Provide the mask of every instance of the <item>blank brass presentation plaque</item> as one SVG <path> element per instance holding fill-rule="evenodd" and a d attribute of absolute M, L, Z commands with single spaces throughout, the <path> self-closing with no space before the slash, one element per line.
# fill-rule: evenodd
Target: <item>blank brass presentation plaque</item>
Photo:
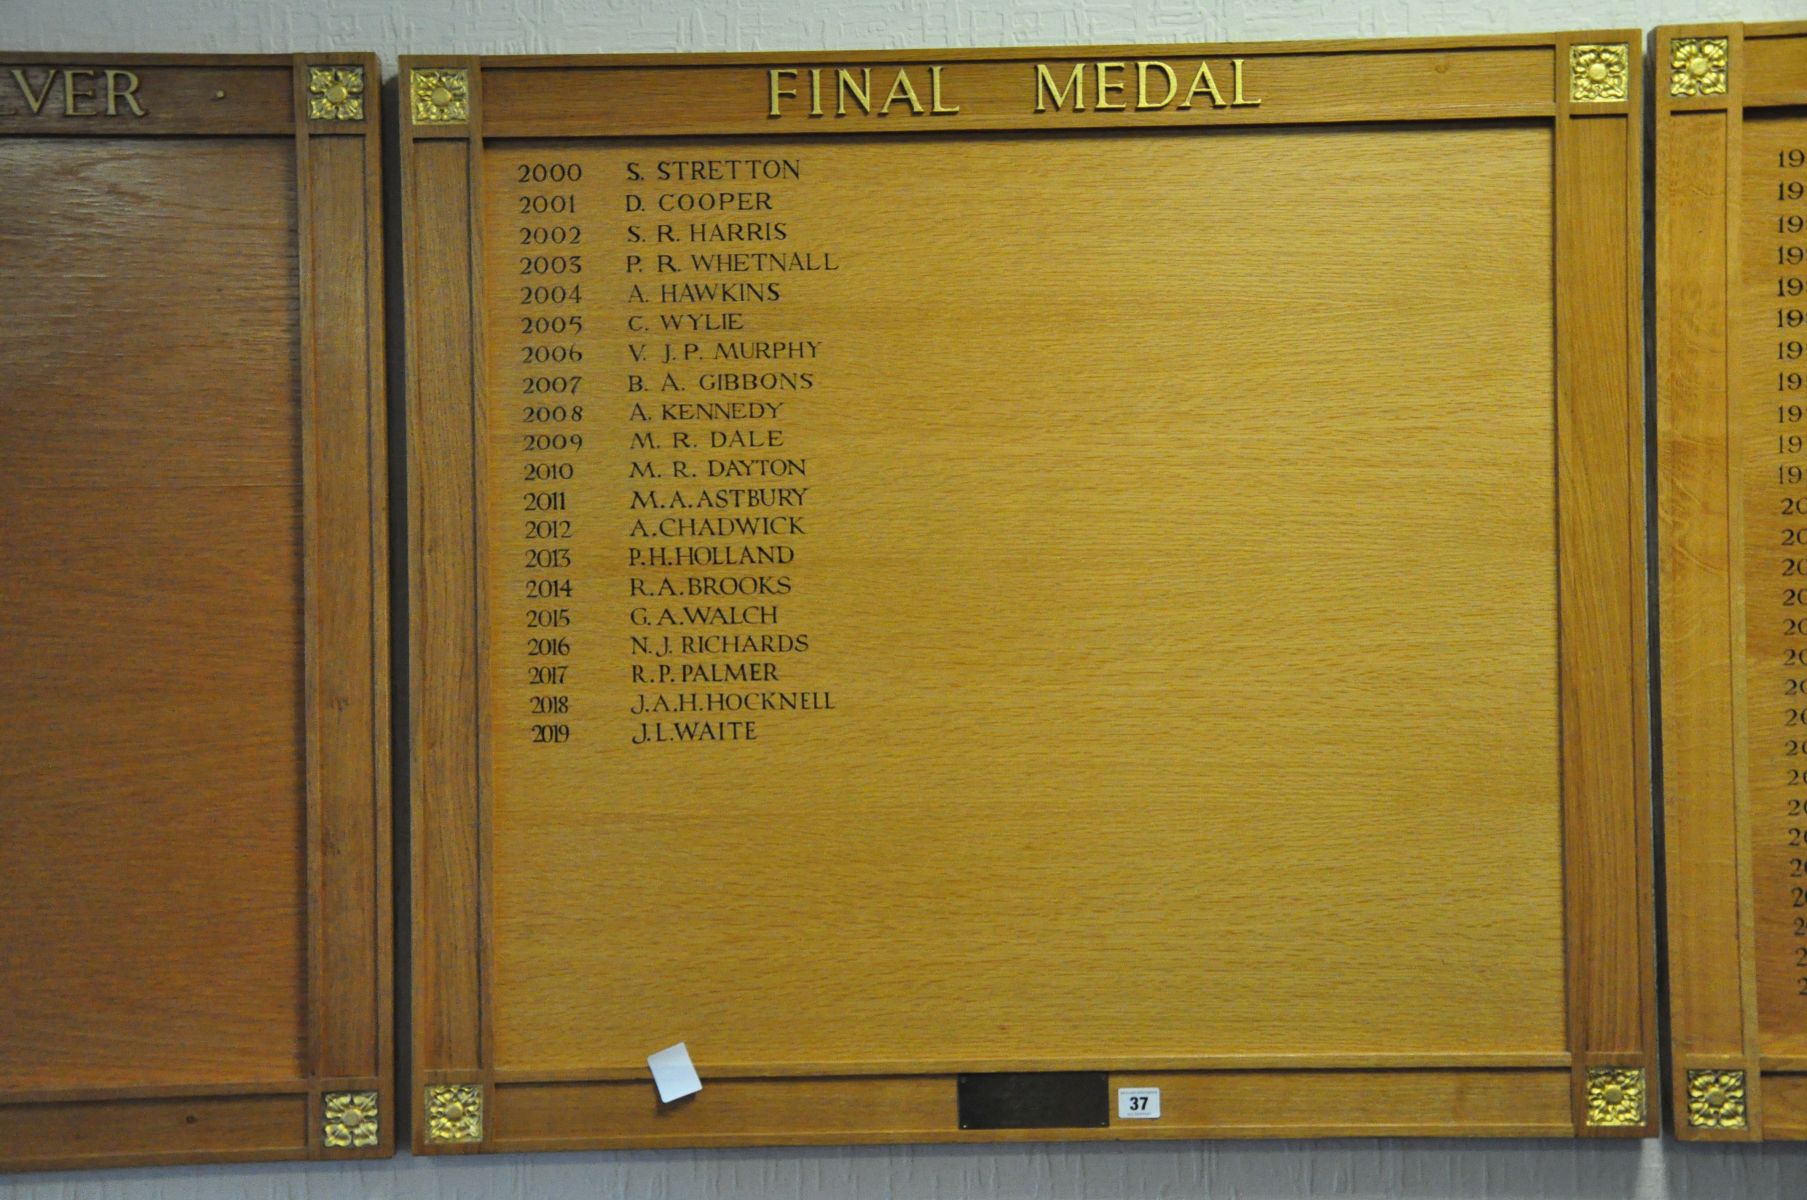
<path fill-rule="evenodd" d="M 421 1150 L 1054 1137 L 1649 1134 L 1653 1017 L 1644 686 L 1638 36 L 1625 32 L 1457 41 L 710 57 L 405 59 L 402 66 L 412 589 L 414 1043 Z M 659 1105 L 646 1056 L 686 1042 L 703 1091 Z M 1104 1075 L 1110 1118 L 1048 1127 L 1073 1072 Z M 1007 1106 L 962 1124 L 984 1075 L 1012 1076 Z M 429 1119 L 454 1088 L 459 1122 Z"/>
<path fill-rule="evenodd" d="M 1676 1130 L 1684 1137 L 1724 1140 L 1807 1137 L 1807 447 L 1807 24 L 1673 27 L 1657 30 L 1653 46 L 1656 97 L 1656 372 L 1658 419 L 1658 540 L 1670 998 L 1673 1041 L 1671 1088 Z"/>
<path fill-rule="evenodd" d="M 377 66 L 369 55 L 219 57 L 7 55 L 0 53 L 0 680 L 0 1169 L 390 1154 L 396 1115 L 391 1079 L 386 497 Z"/>

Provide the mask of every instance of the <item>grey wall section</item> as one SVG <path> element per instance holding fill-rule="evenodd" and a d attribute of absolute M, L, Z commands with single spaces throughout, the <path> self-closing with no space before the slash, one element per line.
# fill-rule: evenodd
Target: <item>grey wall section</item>
<path fill-rule="evenodd" d="M 277 52 L 339 48 L 376 51 L 392 71 L 398 53 L 549 53 L 746 51 L 1238 40 L 1450 35 L 1612 27 L 1644 28 L 1666 23 L 1807 18 L 1802 0 L 391 0 L 0 0 L 0 45 L 17 50 Z"/>
<path fill-rule="evenodd" d="M 351 1200 L 390 1195 L 413 1200 L 724 1200 L 770 1196 L 817 1200 L 1188 1198 L 1287 1200 L 1297 1197 L 1532 1200 L 1712 1200 L 1807 1196 L 1807 1146 L 1697 1147 L 1666 1140 L 1622 1143 L 1405 1141 L 1227 1142 L 1065 1146 L 841 1148 L 572 1154 L 453 1159 L 398 1158 L 387 1163 L 241 1166 L 28 1175 L 0 1180 L 0 1200 L 296 1200 Z M 1420 36 L 1654 25 L 1687 21 L 1807 19 L 1805 0 L 958 0 L 149 0 L 0 0 L 0 45 L 12 50 L 163 52 L 285 52 L 341 48 L 378 51 L 392 74 L 399 53 L 682 52 Z"/>
<path fill-rule="evenodd" d="M 1496 1200 L 1752 1200 L 1802 1196 L 1807 1179 L 1807 1146 L 1695 1147 L 1669 1141 L 1603 1143 L 1362 1140 L 1342 1142 L 1193 1143 L 1063 1146 L 861 1148 L 521 1155 L 458 1159 L 400 1158 L 384 1163 L 213 1167 L 37 1175 L 0 1184 L 6 1200 L 352 1200 L 391 1196 L 409 1200 L 857 1200 L 1189 1200 L 1298 1200 L 1321 1197 L 1349 1200 L 1492 1198 Z"/>

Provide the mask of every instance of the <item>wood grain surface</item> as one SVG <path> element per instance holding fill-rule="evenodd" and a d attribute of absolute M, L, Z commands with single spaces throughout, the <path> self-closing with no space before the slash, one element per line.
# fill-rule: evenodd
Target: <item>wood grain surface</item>
<path fill-rule="evenodd" d="M 1654 1069 L 1639 383 L 1640 64 L 1632 57 L 1626 102 L 1569 100 L 1571 46 L 1634 41 L 1623 32 L 1472 42 L 1163 48 L 1164 55 L 1273 53 L 1292 78 L 1295 129 L 1102 131 L 1090 117 L 1038 136 L 1027 114 L 872 131 L 755 118 L 737 81 L 788 57 L 404 58 L 401 71 L 467 71 L 466 111 L 404 123 L 416 611 L 416 838 L 416 1082 L 472 1087 L 489 1114 L 480 1132 L 416 1134 L 417 1151 L 1031 1136 L 948 1125 L 954 1071 L 1163 1071 L 1211 1112 L 1135 1135 L 1398 1132 L 1649 1134 L 1653 1103 L 1594 1120 L 1598 1072 Z M 1496 79 L 1459 115 L 1391 68 L 1541 60 L 1548 88 Z M 680 1121 L 655 1123 L 643 1056 L 686 1039 L 707 1083 Z M 1024 65 L 1037 51 L 946 51 L 974 80 Z M 876 1107 L 831 1119 L 809 1089 L 839 1089 Z M 1369 51 L 1377 73 L 1362 103 L 1332 103 Z M 1060 62 L 1154 58 L 1120 47 L 1061 51 Z M 605 109 L 628 76 L 660 103 Z M 875 74 L 928 59 L 900 50 L 869 57 Z M 1413 1069 L 1450 1071 L 1458 1092 L 1428 1091 Z M 1357 1114 L 1344 1087 L 1367 1072 L 1371 1103 Z"/>
<path fill-rule="evenodd" d="M 1549 131 L 1530 128 L 1266 134 L 760 145 L 802 166 L 799 185 L 772 189 L 789 247 L 831 257 L 840 270 L 783 280 L 784 298 L 749 318 L 759 338 L 822 341 L 817 358 L 782 367 L 816 387 L 757 394 L 784 407 L 763 422 L 633 422 L 606 392 L 587 414 L 566 516 L 576 525 L 569 746 L 531 743 L 528 653 L 524 522 L 522 428 L 513 409 L 524 346 L 513 271 L 519 163 L 546 153 L 488 149 L 490 611 L 497 1067 L 636 1067 L 652 1048 L 687 1039 L 707 1070 L 927 1062 L 1022 1063 L 1189 1054 L 1563 1049 Z M 803 497 L 795 565 L 761 572 L 789 582 L 771 629 L 808 638 L 807 653 L 682 658 L 776 663 L 766 690 L 825 695 L 833 710 L 761 717 L 755 744 L 636 746 L 638 703 L 697 690 L 635 685 L 628 634 L 675 630 L 634 624 L 704 602 L 626 599 L 632 578 L 687 588 L 696 571 L 631 571 L 636 517 L 631 498 L 696 494 L 670 481 L 628 482 L 634 461 L 734 462 L 733 456 L 632 450 L 632 432 L 779 430 Z M 574 154 L 593 261 L 623 242 L 622 179 L 672 155 L 666 146 L 635 144 Z M 619 331 L 637 307 L 617 285 L 584 307 L 586 382 L 624 356 Z M 1125 188 L 1088 203 L 1104 176 L 1239 180 L 1233 220 L 1210 189 Z M 650 399 L 701 400 L 711 364 L 650 370 Z M 921 198 L 906 207 L 869 201 L 902 177 Z M 685 144 L 683 159 L 726 159 L 733 145 Z M 1469 346 L 1492 345 L 1484 384 Z"/>
<path fill-rule="evenodd" d="M 1670 987 L 1675 1125 L 1683 1137 L 1715 1141 L 1801 1136 L 1799 1071 L 1807 1067 L 1807 931 L 1802 924 L 1802 742 L 1803 637 L 1795 575 L 1807 565 L 1798 548 L 1804 455 L 1801 429 L 1807 386 L 1802 371 L 1807 205 L 1807 24 L 1676 26 L 1656 31 L 1657 64 L 1684 63 L 1682 85 L 1660 78 L 1656 144 L 1659 561 L 1662 607 Z M 1706 46 L 1723 45 L 1723 79 L 1700 87 L 1686 68 Z M 1738 1101 L 1724 1108 L 1723 1072 L 1737 1072 Z"/>
<path fill-rule="evenodd" d="M 1556 49 L 1545 38 L 1528 38 L 1383 40 L 1202 46 L 1180 44 L 1160 46 L 692 56 L 679 66 L 668 55 L 485 58 L 483 130 L 485 137 L 620 136 L 793 133 L 804 136 L 1025 128 L 1148 128 L 1369 120 L 1377 97 L 1387 97 L 1394 118 L 1465 119 L 1550 115 Z M 1224 103 L 1213 103 L 1208 90 L 1191 93 L 1203 61 Z M 896 87 L 902 71 L 923 112 L 916 113 Z M 1038 66 L 1046 68 L 1064 103 L 1040 87 Z M 866 104 L 843 90 L 840 71 L 869 96 Z M 795 97 L 779 95 L 779 118 L 770 115 L 774 87 Z M 1233 87 L 1238 58 L 1243 62 L 1241 95 Z M 1174 76 L 1172 96 L 1161 69 L 1139 63 L 1158 63 Z M 929 68 L 941 66 L 939 94 Z M 1078 93 L 1070 87 L 1077 70 L 1084 80 Z M 1123 88 L 1101 92 L 1100 79 Z M 795 72 L 772 79 L 772 70 Z"/>
<path fill-rule="evenodd" d="M 0 140 L 5 173 L 30 185 L 7 191 L 2 251 L 51 287 L 6 289 L 0 326 L 9 378 L 0 485 L 4 490 L 4 676 L 23 685 L 9 698 L 0 761 L 8 903 L 0 908 L 10 982 L 0 993 L 0 1022 L 22 1035 L 0 1039 L 0 1071 L 12 1088 L 290 1078 L 302 1073 L 303 876 L 301 533 L 293 151 L 284 141 L 226 141 L 197 146 Z M 213 262 L 205 276 L 171 263 Z"/>
<path fill-rule="evenodd" d="M 74 59 L 0 54 L 8 80 L 41 99 L 53 78 L 75 90 L 61 110 L 0 96 L 0 135 L 0 171 L 0 255 L 11 283 L 0 300 L 0 628 L 0 670 L 12 689 L 0 727 L 0 962 L 0 1169 L 387 1154 L 393 1144 L 388 779 L 386 472 L 375 62 L 366 55 L 333 56 L 334 68 L 365 71 L 362 116 L 348 121 L 309 118 L 311 65 L 305 57 Z M 345 1092 L 376 1117 L 352 1135 L 328 1129 Z M 137 103 L 83 98 L 95 77 L 132 90 Z"/>

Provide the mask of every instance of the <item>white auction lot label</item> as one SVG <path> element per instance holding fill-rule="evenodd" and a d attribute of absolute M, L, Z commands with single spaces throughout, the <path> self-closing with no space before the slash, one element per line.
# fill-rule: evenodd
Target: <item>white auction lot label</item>
<path fill-rule="evenodd" d="M 1118 1093 L 1118 1119 L 1158 1119 L 1161 1115 L 1161 1094 L 1159 1088 L 1119 1088 Z"/>

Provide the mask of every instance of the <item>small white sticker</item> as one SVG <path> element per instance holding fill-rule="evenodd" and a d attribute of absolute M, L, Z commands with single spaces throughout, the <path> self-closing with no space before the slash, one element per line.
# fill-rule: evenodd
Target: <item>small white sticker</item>
<path fill-rule="evenodd" d="M 681 1042 L 649 1056 L 647 1060 L 661 1103 L 669 1103 L 701 1091 L 702 1084 L 684 1043 Z"/>
<path fill-rule="evenodd" d="M 1161 1093 L 1159 1088 L 1119 1088 L 1117 1114 L 1120 1119 L 1159 1119 L 1161 1115 Z"/>

